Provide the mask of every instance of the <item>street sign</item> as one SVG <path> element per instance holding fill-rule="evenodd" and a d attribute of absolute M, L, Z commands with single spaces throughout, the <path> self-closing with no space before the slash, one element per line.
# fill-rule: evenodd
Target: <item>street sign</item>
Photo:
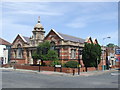
<path fill-rule="evenodd" d="M 116 55 L 120 55 L 120 49 L 116 49 L 115 52 Z"/>
<path fill-rule="evenodd" d="M 119 56 L 117 57 L 116 58 L 116 62 L 120 62 L 120 56 Z"/>
<path fill-rule="evenodd" d="M 42 60 L 38 59 L 39 62 Z"/>
<path fill-rule="evenodd" d="M 61 67 L 61 65 L 55 65 L 55 67 Z"/>

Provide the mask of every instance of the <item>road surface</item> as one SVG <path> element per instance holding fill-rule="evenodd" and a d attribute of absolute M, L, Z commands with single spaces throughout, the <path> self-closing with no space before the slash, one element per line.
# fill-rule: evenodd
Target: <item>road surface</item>
<path fill-rule="evenodd" d="M 113 73 L 119 73 L 115 71 L 111 72 L 107 72 L 102 74 L 89 76 L 75 76 L 77 77 L 69 76 L 51 75 L 37 73 L 25 72 L 10 70 L 2 70 L 2 88 L 118 88 L 118 74 L 110 74 Z"/>

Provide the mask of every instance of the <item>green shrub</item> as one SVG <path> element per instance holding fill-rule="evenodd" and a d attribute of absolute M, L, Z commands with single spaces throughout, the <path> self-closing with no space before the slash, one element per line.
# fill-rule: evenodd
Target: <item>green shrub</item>
<path fill-rule="evenodd" d="M 53 61 L 52 63 L 51 61 L 51 66 L 60 65 L 62 64 L 58 61 Z"/>
<path fill-rule="evenodd" d="M 62 67 L 66 67 L 65 64 L 67 63 L 62 63 L 62 65 L 61 63 Z"/>
<path fill-rule="evenodd" d="M 64 66 L 70 68 L 77 68 L 78 64 L 78 62 L 74 61 L 70 61 L 66 62 Z"/>
<path fill-rule="evenodd" d="M 34 52 L 32 55 L 33 60 L 34 59 L 38 59 L 39 58 L 39 54 L 38 56 L 37 52 Z"/>

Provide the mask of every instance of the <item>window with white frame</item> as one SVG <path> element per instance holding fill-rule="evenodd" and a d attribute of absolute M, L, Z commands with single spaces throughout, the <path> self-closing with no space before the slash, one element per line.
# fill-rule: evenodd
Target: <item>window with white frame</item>
<path fill-rule="evenodd" d="M 76 50 L 75 49 L 71 49 L 71 59 L 75 59 L 76 57 Z"/>

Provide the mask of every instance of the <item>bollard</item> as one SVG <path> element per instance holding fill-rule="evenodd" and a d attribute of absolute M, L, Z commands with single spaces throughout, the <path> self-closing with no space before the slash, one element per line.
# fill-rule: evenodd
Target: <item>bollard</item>
<path fill-rule="evenodd" d="M 62 72 L 62 67 L 60 67 L 60 72 Z"/>
<path fill-rule="evenodd" d="M 39 73 L 40 71 L 40 64 L 39 66 Z"/>
<path fill-rule="evenodd" d="M 40 71 L 41 61 L 39 61 L 39 73 Z"/>
<path fill-rule="evenodd" d="M 78 67 L 78 75 L 80 75 L 80 67 Z"/>
<path fill-rule="evenodd" d="M 75 74 L 75 70 L 73 68 L 73 77 Z"/>
<path fill-rule="evenodd" d="M 15 70 L 16 68 L 16 64 L 15 63 L 13 67 L 14 67 Z"/>
<path fill-rule="evenodd" d="M 56 67 L 54 67 L 54 72 L 56 72 Z"/>

